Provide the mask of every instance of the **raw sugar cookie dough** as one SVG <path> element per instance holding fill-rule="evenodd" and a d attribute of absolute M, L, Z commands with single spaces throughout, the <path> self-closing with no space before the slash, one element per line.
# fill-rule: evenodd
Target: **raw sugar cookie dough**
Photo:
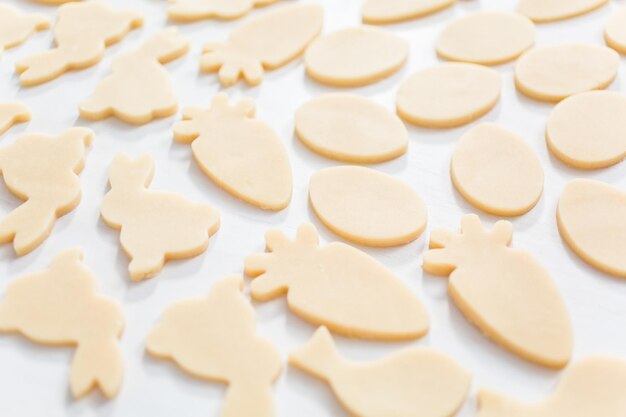
<path fill-rule="evenodd" d="M 12 103 L 0 103 L 0 135 L 7 131 L 11 127 L 15 124 L 29 121 L 31 119 L 31 115 L 30 111 L 27 106 L 23 104 L 18 102 Z"/>
<path fill-rule="evenodd" d="M 559 199 L 557 214 L 558 228 L 561 235 L 570 248 L 585 261 L 601 271 L 626 279 L 626 192 L 616 187 L 597 181 L 585 179 L 576 179 L 567 184 Z"/>
<path fill-rule="evenodd" d="M 608 21 L 605 28 L 605 38 L 607 45 L 622 54 L 626 54 L 626 7 L 622 7 L 611 16 Z"/>
<path fill-rule="evenodd" d="M 409 47 L 407 42 L 385 30 L 371 26 L 360 26 L 340 30 L 323 36 L 316 40 L 308 47 L 304 57 L 307 74 L 313 79 L 324 84 L 340 87 L 353 87 L 367 85 L 383 79 L 395 73 L 405 64 L 409 51 Z"/>
<path fill-rule="evenodd" d="M 571 95 L 592 90 L 603 89 L 609 86 L 616 77 L 619 69 L 620 57 L 614 50 L 603 46 L 586 43 L 562 43 L 557 44 L 537 46 L 524 54 L 518 59 L 515 70 L 515 82 L 518 90 L 529 97 L 534 99 L 551 102 L 557 102 Z"/>
<path fill-rule="evenodd" d="M 224 19 L 235 19 L 243 16 L 255 7 L 259 7 L 271 4 L 278 0 L 170 0 L 167 11 L 169 19 L 182 22 L 188 22 L 211 18 Z"/>
<path fill-rule="evenodd" d="M 343 407 L 352 415 L 358 417 L 379 417 L 383 416 L 406 417 L 452 417 L 460 408 L 468 394 L 472 376 L 454 360 L 432 349 L 421 347 L 410 347 L 373 362 L 357 362 L 343 358 L 336 349 L 333 339 L 326 328 L 320 327 L 306 345 L 293 351 L 288 358 L 290 364 L 327 383 Z"/>
<path fill-rule="evenodd" d="M 572 18 L 590 12 L 607 4 L 609 0 L 519 0 L 517 11 L 523 15 L 538 23 L 550 22 Z"/>
<path fill-rule="evenodd" d="M 555 107 L 547 121 L 546 138 L 549 149 L 563 162 L 573 167 L 581 169 L 593 169 L 604 168 L 623 161 L 626 156 L 626 95 L 611 91 L 593 91 L 575 95 L 564 100 Z"/>
<path fill-rule="evenodd" d="M 455 4 L 456 0 L 366 0 L 362 12 L 362 16 L 363 22 L 370 24 L 384 24 L 404 21 L 428 15 L 449 7 Z"/>
<path fill-rule="evenodd" d="M 0 4 L 0 58 L 5 50 L 19 45 L 27 40 L 34 32 L 44 30 L 50 28 L 50 21 L 46 16 L 39 14 L 26 14 L 21 12 L 12 6 Z"/>
<path fill-rule="evenodd" d="M 401 120 L 395 115 L 389 112 L 385 108 L 370 100 L 356 95 L 336 93 L 321 96 L 307 102 L 297 110 L 295 118 L 295 126 L 297 137 L 311 150 L 325 157 L 336 160 L 354 163 L 376 163 L 394 159 L 406 153 L 408 144 L 408 132 Z"/>
<path fill-rule="evenodd" d="M 310 177 L 309 200 L 314 212 L 324 225 L 340 236 L 355 243 L 377 247 L 386 247 L 406 244 L 418 238 L 426 227 L 427 215 L 426 207 L 415 191 L 405 183 L 391 176 L 369 168 L 354 166 L 339 166 L 320 170 Z"/>
<path fill-rule="evenodd" d="M 538 157 L 522 138 L 494 123 L 483 123 L 471 129 L 463 135 L 457 144 L 451 160 L 451 176 L 453 184 L 462 196 L 473 205 L 488 213 L 501 216 L 516 216 L 524 214 L 534 207 L 542 194 L 544 177 L 542 167 Z"/>
<path fill-rule="evenodd" d="M 439 36 L 436 46 L 436 50 L 439 56 L 447 60 L 473 63 L 487 65 L 495 65 L 514 60 L 534 44 L 535 32 L 534 24 L 527 18 L 515 13 L 492 11 L 482 11 L 469 14 L 454 21 L 445 27 Z"/>
<path fill-rule="evenodd" d="M 464 63 L 444 63 L 416 72 L 404 81 L 400 86 L 397 98 L 397 112 L 402 118 L 411 123 L 420 126 L 434 128 L 443 128 L 454 127 L 466 124 L 479 118 L 489 112 L 499 100 L 501 88 L 501 77 L 499 73 L 489 68 L 479 65 Z"/>

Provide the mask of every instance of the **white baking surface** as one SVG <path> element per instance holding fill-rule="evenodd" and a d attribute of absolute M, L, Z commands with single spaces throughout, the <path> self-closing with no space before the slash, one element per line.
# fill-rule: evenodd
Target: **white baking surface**
<path fill-rule="evenodd" d="M 51 46 L 52 31 L 39 32 L 21 46 L 8 50 L 0 61 L 0 101 L 21 100 L 32 109 L 32 121 L 12 128 L 0 138 L 0 146 L 8 145 L 24 132 L 58 133 L 73 125 L 93 128 L 97 137 L 88 152 L 86 166 L 81 176 L 83 200 L 76 210 L 60 219 L 46 242 L 27 256 L 16 258 L 10 245 L 0 246 L 0 298 L 8 284 L 23 274 L 44 269 L 58 252 L 73 245 L 85 249 L 87 266 L 96 273 L 101 291 L 121 302 L 126 314 L 126 331 L 121 341 L 125 362 L 124 384 L 118 397 L 108 402 L 96 392 L 79 401 L 70 398 L 68 378 L 73 349 L 40 347 L 18 336 L 0 335 L 0 417 L 63 417 L 86 416 L 127 417 L 218 416 L 225 386 L 192 378 L 169 362 L 152 359 L 143 351 L 146 335 L 168 305 L 177 300 L 205 295 L 218 278 L 242 270 L 244 256 L 264 250 L 264 232 L 276 226 L 292 236 L 299 224 L 308 220 L 318 225 L 323 243 L 339 239 L 319 224 L 307 203 L 308 177 L 319 169 L 339 164 L 311 153 L 293 136 L 293 114 L 306 100 L 334 90 L 307 79 L 301 59 L 265 75 L 262 85 L 251 89 L 242 84 L 226 90 L 236 98 L 251 96 L 257 101 L 257 116 L 271 125 L 279 134 L 288 151 L 295 176 L 292 205 L 280 213 L 265 212 L 241 203 L 215 186 L 193 163 L 189 146 L 172 141 L 172 126 L 180 114 L 135 128 L 113 119 L 92 124 L 78 117 L 77 105 L 110 70 L 111 59 L 117 54 L 135 47 L 151 34 L 167 25 L 164 0 L 107 0 L 116 7 L 131 7 L 145 14 L 145 26 L 107 50 L 104 60 L 93 68 L 64 75 L 51 82 L 33 88 L 21 88 L 13 68 L 16 59 Z M 477 211 L 454 191 L 448 173 L 449 159 L 459 135 L 480 121 L 496 121 L 524 137 L 539 156 L 546 172 L 545 191 L 535 210 L 514 220 L 515 231 L 513 246 L 531 251 L 551 273 L 564 297 L 572 317 L 575 333 L 575 359 L 595 354 L 613 354 L 626 359 L 626 282 L 603 274 L 586 265 L 567 248 L 558 233 L 554 216 L 558 195 L 570 179 L 583 177 L 606 181 L 626 191 L 626 162 L 604 170 L 587 172 L 568 169 L 547 151 L 543 134 L 546 119 L 554 105 L 533 101 L 517 93 L 513 84 L 513 63 L 495 67 L 503 76 L 502 99 L 495 109 L 477 122 L 455 129 L 433 130 L 410 127 L 409 153 L 397 160 L 372 167 L 407 181 L 423 198 L 429 209 L 428 231 L 410 245 L 388 249 L 361 248 L 392 269 L 424 301 L 431 318 L 431 332 L 419 341 L 408 343 L 379 343 L 337 338 L 340 351 L 351 359 L 372 360 L 411 345 L 431 346 L 453 357 L 474 374 L 471 396 L 458 415 L 465 417 L 476 415 L 476 391 L 482 387 L 494 388 L 520 400 L 537 401 L 551 392 L 562 373 L 541 368 L 513 356 L 489 341 L 464 319 L 446 295 L 447 279 L 425 275 L 420 267 L 429 232 L 434 226 L 458 230 L 461 214 Z M 221 211 L 222 225 L 205 253 L 193 259 L 169 262 L 157 277 L 140 283 L 130 282 L 127 272 L 128 259 L 119 247 L 118 232 L 107 227 L 99 217 L 99 206 L 107 187 L 107 168 L 114 155 L 122 150 L 135 156 L 148 151 L 156 158 L 156 174 L 151 188 L 175 191 L 197 201 L 212 204 Z M 345 90 L 368 97 L 393 111 L 398 84 L 415 70 L 437 63 L 434 46 L 437 33 L 452 19 L 480 9 L 514 10 L 515 0 L 465 0 L 449 10 L 418 20 L 384 27 L 411 43 L 408 65 L 391 78 L 370 86 Z M 167 65 L 181 104 L 208 106 L 213 95 L 221 88 L 215 76 L 198 72 L 200 50 L 205 41 L 221 40 L 246 18 L 230 22 L 204 21 L 180 26 L 182 34 L 190 38 L 193 46 L 187 55 Z M 286 365 L 275 389 L 277 417 L 347 417 L 325 384 Z M 290 349 L 307 342 L 315 328 L 289 313 L 283 298 L 272 302 L 255 303 L 259 333 L 275 342 L 285 360 Z M 580 18 L 537 26 L 537 43 L 581 41 L 603 44 L 602 28 L 612 10 L 626 6 L 625 0 L 614 0 L 606 7 Z M 324 33 L 355 25 L 360 21 L 361 0 L 318 0 L 325 10 Z M 54 17 L 56 8 L 22 0 L 1 0 L 27 11 L 38 11 Z M 20 202 L 0 186 L 0 215 L 4 215 Z M 248 18 L 294 3 L 315 2 L 304 0 L 284 0 L 269 8 L 254 10 Z M 610 89 L 624 91 L 626 59 L 622 57 L 621 74 Z M 497 218 L 479 213 L 488 225 Z"/>

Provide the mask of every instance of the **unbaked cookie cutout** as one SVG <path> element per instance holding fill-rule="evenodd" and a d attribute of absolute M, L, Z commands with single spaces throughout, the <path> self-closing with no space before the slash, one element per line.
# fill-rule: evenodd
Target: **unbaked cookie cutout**
<path fill-rule="evenodd" d="M 563 43 L 557 44 L 537 46 L 524 53 L 517 61 L 515 69 L 515 81 L 517 89 L 528 97 L 541 101 L 556 102 L 575 94 L 608 87 L 616 77 L 619 69 L 620 58 L 616 51 L 604 46 L 585 43 Z"/>
<path fill-rule="evenodd" d="M 317 231 L 312 224 L 303 224 L 298 229 L 295 240 L 291 240 L 278 230 L 271 230 L 266 235 L 266 253 L 250 255 L 245 261 L 245 274 L 254 278 L 250 286 L 251 297 L 256 300 L 265 301 L 286 295 L 289 309 L 304 320 L 317 325 L 324 325 L 334 332 L 350 337 L 379 340 L 409 340 L 421 337 L 429 331 L 429 318 L 419 298 L 387 268 L 364 252 L 340 242 L 335 242 L 320 247 Z"/>
<path fill-rule="evenodd" d="M 469 203 L 488 213 L 501 216 L 519 216 L 529 211 L 536 205 L 543 191 L 544 174 L 539 158 L 521 137 L 495 123 L 483 123 L 471 129 L 462 136 L 455 148 L 451 161 L 451 179 L 456 189 Z"/>
<path fill-rule="evenodd" d="M 19 102 L 14 102 L 12 103 L 0 103 L 0 135 L 7 131 L 12 126 L 17 123 L 26 122 L 31 119 L 31 113 L 27 106 Z"/>
<path fill-rule="evenodd" d="M 429 250 L 423 256 L 423 267 L 426 272 L 436 275 L 449 276 L 448 293 L 462 314 L 488 337 L 509 351 L 525 359 L 540 365 L 552 368 L 564 368 L 572 356 L 573 340 L 571 321 L 560 293 L 547 272 L 530 253 L 508 247 L 512 239 L 512 224 L 507 221 L 498 221 L 491 231 L 484 230 L 477 215 L 467 215 L 462 218 L 461 235 L 444 230 L 434 230 L 431 235 Z"/>
<path fill-rule="evenodd" d="M 83 263 L 83 252 L 78 249 L 70 249 L 62 252 L 53 259 L 48 269 L 21 277 L 9 284 L 4 297 L 0 302 L 0 332 L 10 332 L 19 333 L 34 342 L 52 346 L 71 346 L 76 348 L 71 366 L 70 379 L 71 392 L 75 398 L 83 397 L 96 387 L 108 398 L 116 396 L 122 384 L 123 374 L 123 360 L 118 338 L 122 335 L 125 321 L 121 306 L 110 298 L 101 296 L 96 293 L 96 280 L 93 274 Z"/>
<path fill-rule="evenodd" d="M 255 7 L 262 7 L 273 3 L 277 0 L 170 0 L 167 11 L 169 19 L 182 22 L 188 22 L 211 18 L 222 19 L 235 19 L 244 16 Z"/>
<path fill-rule="evenodd" d="M 327 383 L 343 407 L 352 415 L 358 417 L 379 417 L 383 416 L 406 417 L 452 417 L 460 408 L 468 394 L 471 383 L 471 374 L 451 358 L 430 348 L 418 347 L 406 348 L 381 359 L 369 362 L 357 362 L 343 358 L 339 353 L 330 334 L 326 328 L 320 327 L 306 345 L 293 351 L 288 358 L 290 364 Z"/>
<path fill-rule="evenodd" d="M 460 126 L 476 120 L 490 111 L 498 102 L 501 89 L 501 76 L 497 71 L 480 65 L 465 63 L 444 63 L 416 72 L 408 78 L 400 85 L 397 97 L 397 112 L 402 118 L 411 123 L 420 126 L 434 128 L 446 128 Z"/>
<path fill-rule="evenodd" d="M 138 281 L 152 277 L 161 271 L 166 260 L 193 257 L 205 251 L 208 246 L 209 238 L 218 231 L 220 223 L 219 213 L 211 206 L 193 203 L 181 196 L 173 193 L 148 190 L 154 174 L 154 160 L 146 154 L 134 160 L 122 153 L 114 158 L 109 170 L 109 182 L 111 187 L 104 197 L 101 208 L 101 215 L 106 224 L 112 228 L 120 231 L 121 246 L 130 259 L 129 272 L 131 280 Z"/>
<path fill-rule="evenodd" d="M 333 86 L 344 87 L 353 87 L 367 85 L 381 80 L 395 73 L 405 64 L 409 51 L 409 46 L 407 42 L 387 31 L 373 26 L 359 26 L 340 30 L 325 35 L 312 42 L 306 51 L 304 59 L 308 76 L 321 83 Z"/>
<path fill-rule="evenodd" d="M 607 45 L 622 54 L 626 54 L 626 7 L 622 7 L 610 17 L 605 27 L 605 40 Z"/>
<path fill-rule="evenodd" d="M 427 217 L 426 207 L 420 197 L 410 186 L 390 175 L 368 168 L 356 166 L 339 166 L 320 170 L 310 177 L 309 200 L 314 212 L 324 225 L 339 236 L 358 244 L 377 247 L 386 247 L 406 244 L 418 238 L 426 227 Z"/>
<path fill-rule="evenodd" d="M 567 184 L 559 199 L 557 211 L 557 219 L 559 232 L 570 248 L 582 259 L 594 267 L 606 273 L 626 279 L 626 192 L 616 187 L 597 181 L 585 179 L 576 179 Z"/>
<path fill-rule="evenodd" d="M 434 13 L 449 7 L 455 4 L 456 0 L 366 0 L 362 12 L 362 16 L 363 22 L 370 24 L 382 24 L 399 22 L 414 19 Z"/>
<path fill-rule="evenodd" d="M 585 14 L 601 7 L 607 4 L 609 0 L 519 0 L 517 11 L 523 15 L 538 23 L 543 23 L 567 19 Z"/>
<path fill-rule="evenodd" d="M 546 139 L 548 146 L 552 153 L 565 163 L 579 169 L 595 169 L 604 168 L 623 161 L 626 156 L 626 96 L 617 92 L 607 91 L 593 91 L 579 94 L 570 97 L 557 104 L 548 119 L 546 131 Z"/>
<path fill-rule="evenodd" d="M 6 49 L 15 47 L 26 41 L 34 32 L 48 29 L 50 26 L 50 20 L 45 16 L 41 14 L 27 14 L 23 13 L 16 8 L 10 5 L 0 5 L 0 58 Z"/>
<path fill-rule="evenodd" d="M 376 103 L 360 96 L 340 93 L 331 93 L 310 100 L 297 110 L 295 118 L 295 128 L 297 137 L 311 150 L 327 158 L 352 163 L 375 163 L 387 161 L 398 157 L 406 153 L 408 145 L 408 132 L 401 120 L 395 115 Z"/>

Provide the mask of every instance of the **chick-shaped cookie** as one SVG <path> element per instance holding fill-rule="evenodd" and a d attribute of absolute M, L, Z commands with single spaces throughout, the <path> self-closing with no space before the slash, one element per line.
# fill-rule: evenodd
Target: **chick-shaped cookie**
<path fill-rule="evenodd" d="M 85 128 L 71 128 L 58 136 L 49 136 L 37 134 L 27 134 L 18 138 L 13 144 L 0 149 L 0 172 L 9 191 L 25 202 L 0 220 L 0 243 L 12 242 L 17 255 L 25 255 L 40 245 L 50 234 L 57 218 L 73 210 L 81 201 L 81 188 L 78 175 L 84 167 L 86 147 L 90 145 L 94 137 L 93 132 Z"/>
<path fill-rule="evenodd" d="M 11 103 L 0 103 L 0 134 L 2 134 L 6 131 L 12 126 L 16 123 L 25 122 L 30 120 L 31 114 L 27 106 L 21 103 L 17 102 Z"/>
<path fill-rule="evenodd" d="M 174 125 L 174 140 L 183 143 L 192 143 L 192 149 L 195 160 L 206 175 L 222 188 L 243 201 L 264 209 L 281 210 L 290 203 L 292 191 L 292 174 L 287 154 L 279 138 L 270 126 L 263 122 L 253 118 L 255 109 L 252 99 L 244 99 L 234 106 L 229 106 L 227 94 L 220 93 L 214 97 L 210 109 L 186 108 L 183 113 L 184 120 Z"/>
<path fill-rule="evenodd" d="M 99 120 L 114 116 L 128 123 L 139 125 L 147 123 L 156 118 L 166 117 L 175 113 L 178 107 L 177 100 L 173 90 L 169 76 L 163 65 L 185 54 L 189 48 L 189 42 L 178 34 L 176 28 L 167 28 L 148 39 L 140 48 L 130 52 L 123 53 L 113 59 L 112 74 L 105 78 L 99 83 L 91 97 L 82 102 L 79 106 L 80 116 L 89 120 Z"/>
<path fill-rule="evenodd" d="M 96 281 L 94 276 L 82 263 L 83 255 L 80 249 L 71 249 L 60 253 L 55 257 L 47 270 L 30 274 L 16 280 L 8 286 L 4 299 L 0 301 L 0 332 L 16 332 L 37 343 L 58 346 L 72 346 L 76 347 L 71 366 L 70 378 L 71 392 L 75 398 L 80 398 L 97 386 L 108 399 L 114 397 L 120 389 L 123 376 L 123 360 L 118 341 L 122 334 L 124 326 L 124 315 L 118 303 L 96 293 Z"/>
<path fill-rule="evenodd" d="M 623 390 L 626 385 L 626 362 L 620 359 L 607 357 L 591 357 L 576 362 L 566 370 L 560 383 L 552 396 L 538 403 L 531 405 L 523 404 L 488 390 L 482 390 L 478 395 L 479 409 L 477 417 L 621 417 L 626 416 L 626 397 Z"/>
<path fill-rule="evenodd" d="M 462 218 L 461 235 L 443 230 L 436 230 L 431 234 L 429 251 L 424 254 L 423 267 L 427 273 L 450 276 L 448 292 L 460 311 L 487 336 L 518 356 L 546 367 L 561 368 L 567 364 L 572 354 L 573 335 L 569 315 L 559 292 L 548 273 L 530 253 L 508 247 L 512 239 L 512 223 L 505 221 L 498 221 L 491 231 L 484 230 L 477 215 L 467 215 Z"/>
<path fill-rule="evenodd" d="M 386 340 L 402 340 L 419 338 L 428 332 L 429 324 L 427 313 L 417 296 L 388 269 L 369 255 L 343 243 L 336 242 L 320 247 L 316 230 L 312 224 L 303 224 L 298 229 L 296 239 L 292 242 L 279 230 L 270 230 L 266 236 L 266 245 L 268 253 L 251 255 L 245 261 L 245 273 L 255 278 L 251 284 L 251 295 L 255 300 L 266 301 L 286 294 L 289 309 L 305 320 L 317 325 L 324 325 L 334 332 L 353 337 Z"/>
<path fill-rule="evenodd" d="M 4 5 L 0 4 L 0 58 L 6 49 L 17 46 L 25 41 L 36 31 L 44 30 L 50 28 L 50 20 L 42 14 L 26 14 L 22 13 L 17 9 L 9 5 Z"/>
<path fill-rule="evenodd" d="M 168 17 L 172 20 L 186 22 L 212 18 L 223 19 L 233 19 L 241 17 L 248 13 L 252 8 L 265 6 L 275 2 L 277 0 L 169 0 L 168 11 Z"/>
<path fill-rule="evenodd" d="M 228 387 L 220 417 L 274 417 L 274 404 L 272 392 L 272 385 L 281 372 L 281 363 L 278 351 L 271 343 L 255 334 L 255 320 L 253 308 L 242 294 L 243 280 L 241 276 L 231 275 L 216 282 L 207 297 L 185 300 L 170 306 L 165 312 L 161 321 L 152 331 L 147 340 L 147 351 L 155 357 L 162 359 L 170 359 L 186 372 L 196 377 L 212 381 L 228 383 Z"/>
<path fill-rule="evenodd" d="M 121 246 L 131 260 L 129 267 L 130 278 L 134 281 L 142 280 L 153 276 L 160 272 L 166 260 L 193 257 L 205 251 L 208 246 L 209 239 L 218 229 L 220 224 L 219 213 L 209 205 L 194 203 L 183 197 L 173 193 L 148 190 L 154 174 L 154 161 L 147 153 L 133 161 L 124 153 L 116 155 L 110 167 L 109 174 L 110 189 L 105 195 L 101 208 L 101 215 L 106 224 L 115 229 L 121 230 L 120 235 Z"/>
<path fill-rule="evenodd" d="M 136 13 L 126 10 L 115 10 L 103 2 L 97 1 L 64 4 L 59 7 L 58 20 L 54 29 L 56 47 L 21 59 L 16 62 L 16 70 L 20 74 L 20 81 L 22 85 L 29 86 L 40 84 L 56 78 L 67 71 L 82 69 L 95 65 L 103 58 L 106 47 L 122 40 L 130 30 L 141 26 L 143 22 L 142 17 Z"/>
<path fill-rule="evenodd" d="M 211 42 L 205 45 L 200 65 L 202 70 L 206 72 L 214 72 L 219 71 L 219 78 L 222 85 L 227 86 L 233 85 L 242 77 L 252 86 L 260 84 L 262 80 L 264 69 L 272 70 L 285 65 L 303 53 L 306 48 L 321 31 L 323 19 L 323 9 L 316 5 L 295 5 L 275 10 L 250 19 L 230 33 L 228 42 L 220 43 Z"/>
<path fill-rule="evenodd" d="M 328 383 L 341 404 L 355 417 L 449 417 L 455 414 L 462 404 L 470 387 L 471 375 L 454 361 L 446 356 L 431 349 L 420 347 L 408 348 L 382 359 L 368 363 L 356 362 L 342 358 L 337 351 L 331 336 L 326 328 L 320 327 L 307 345 L 291 353 L 289 360 L 290 364 Z"/>

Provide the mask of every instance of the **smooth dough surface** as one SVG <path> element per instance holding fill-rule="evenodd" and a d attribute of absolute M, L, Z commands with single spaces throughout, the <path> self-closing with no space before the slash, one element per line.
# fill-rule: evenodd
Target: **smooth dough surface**
<path fill-rule="evenodd" d="M 29 274 L 17 279 L 10 284 L 3 299 L 0 303 L 0 332 L 15 332 L 21 334 L 34 342 L 54 346 L 64 345 L 76 347 L 71 366 L 70 378 L 71 392 L 76 399 L 88 394 L 93 388 L 99 388 L 106 397 L 111 398 L 117 394 L 122 384 L 123 372 L 123 364 L 122 353 L 117 340 L 122 336 L 125 321 L 120 305 L 111 299 L 96 294 L 96 280 L 92 272 L 84 266 L 82 250 L 71 249 L 60 253 L 53 260 L 49 268 L 43 271 Z"/>
<path fill-rule="evenodd" d="M 455 4 L 456 0 L 366 0 L 362 13 L 363 22 L 371 24 L 381 24 L 398 22 L 412 19 L 420 17 L 442 10 Z"/>
<path fill-rule="evenodd" d="M 0 103 L 0 135 L 7 131 L 10 127 L 17 123 L 25 122 L 31 120 L 31 115 L 30 111 L 27 106 L 21 103 L 17 102 L 11 103 Z"/>
<path fill-rule="evenodd" d="M 561 380 L 552 396 L 538 403 L 531 405 L 524 404 L 488 390 L 481 390 L 478 397 L 479 409 L 477 417 L 552 417 L 558 416 L 579 417 L 601 416 L 606 417 L 621 417 L 626 415 L 626 400 L 624 394 L 624 387 L 626 383 L 626 362 L 618 358 L 604 357 L 590 357 L 578 361 L 565 371 Z"/>
<path fill-rule="evenodd" d="M 213 285 L 208 297 L 184 300 L 176 303 L 167 308 L 161 320 L 149 334 L 146 345 L 147 351 L 156 358 L 173 360 L 184 371 L 198 378 L 228 384 L 220 417 L 273 417 L 275 413 L 272 385 L 280 374 L 282 366 L 279 352 L 269 341 L 256 335 L 254 309 L 242 294 L 243 286 L 242 276 L 232 275 L 219 280 Z"/>
<path fill-rule="evenodd" d="M 389 112 L 385 108 L 370 100 L 356 95 L 337 93 L 332 93 L 315 98 L 306 103 L 297 110 L 295 118 L 295 127 L 297 136 L 308 148 L 325 157 L 346 162 L 359 163 L 374 163 L 386 161 L 400 156 L 407 152 L 408 140 L 408 132 L 401 120 L 395 115 Z"/>
<path fill-rule="evenodd" d="M 605 28 L 605 38 L 607 45 L 614 49 L 622 54 L 626 54 L 626 7 L 622 7 L 609 18 Z"/>
<path fill-rule="evenodd" d="M 168 11 L 167 9 L 169 19 L 177 21 L 186 22 L 212 18 L 225 19 L 233 19 L 241 17 L 248 13 L 253 8 L 268 5 L 275 2 L 277 0 L 169 0 Z"/>
<path fill-rule="evenodd" d="M 494 123 L 483 123 L 471 129 L 463 135 L 457 144 L 451 160 L 451 176 L 453 184 L 462 196 L 473 205 L 488 213 L 503 216 L 516 216 L 526 213 L 534 207 L 542 194 L 544 175 L 539 158 L 520 136 Z"/>
<path fill-rule="evenodd" d="M 518 59 L 515 70 L 515 80 L 517 89 L 524 94 L 534 99 L 551 102 L 557 102 L 571 95 L 592 90 L 603 89 L 609 86 L 617 76 L 620 60 L 619 55 L 613 50 L 604 46 L 585 43 L 562 43 L 557 44 L 537 46 L 526 52 Z"/>
<path fill-rule="evenodd" d="M 329 384 L 333 392 L 343 407 L 356 417 L 379 417 L 383 416 L 406 417 L 449 417 L 455 414 L 464 402 L 470 387 L 471 375 L 454 360 L 432 349 L 421 347 L 411 347 L 372 362 L 357 362 L 345 359 L 339 353 L 330 334 L 326 328 L 320 327 L 307 344 L 291 353 L 289 359 L 290 364 Z"/>
<path fill-rule="evenodd" d="M 555 107 L 548 120 L 546 131 L 546 138 L 549 149 L 561 160 L 570 166 L 581 169 L 593 169 L 604 168 L 623 161 L 626 156 L 626 96 L 617 92 L 607 91 L 593 91 L 575 95 L 564 100 Z"/>
<path fill-rule="evenodd" d="M 312 175 L 310 180 L 309 197 L 311 206 L 322 223 L 332 231 L 342 237 L 353 242 L 369 246 L 386 247 L 406 244 L 418 238 L 426 227 L 427 215 L 426 207 L 415 191 L 405 183 L 391 176 L 369 168 L 354 166 L 339 166 L 323 169 Z"/>
<path fill-rule="evenodd" d="M 266 253 L 250 255 L 245 261 L 245 273 L 254 278 L 249 289 L 254 300 L 265 301 L 286 295 L 289 309 L 305 320 L 317 325 L 327 326 L 331 331 L 351 337 L 381 340 L 406 340 L 419 338 L 428 332 L 429 324 L 427 313 L 416 295 L 388 269 L 364 252 L 340 242 L 335 242 L 320 247 L 317 231 L 310 223 L 299 226 L 296 239 L 291 240 L 278 230 L 270 230 L 266 236 Z"/>
<path fill-rule="evenodd" d="M 462 17 L 448 24 L 441 33 L 437 41 L 436 50 L 439 56 L 447 60 L 473 63 L 487 65 L 495 65 L 514 60 L 534 44 L 535 32 L 534 24 L 527 18 L 515 13 L 495 11 L 480 11 Z"/>
<path fill-rule="evenodd" d="M 445 128 L 463 125 L 475 120 L 489 112 L 499 100 L 501 88 L 501 77 L 499 73 L 489 68 L 480 65 L 465 63 L 444 63 L 416 72 L 404 81 L 400 86 L 397 98 L 397 112 L 402 118 L 415 125 L 434 128 Z"/>
<path fill-rule="evenodd" d="M 209 237 L 216 233 L 220 224 L 219 212 L 208 205 L 196 204 L 179 195 L 173 193 L 147 190 L 154 175 L 154 160 L 146 154 L 132 161 L 126 154 L 117 154 L 109 169 L 109 182 L 111 187 L 104 197 L 101 208 L 101 215 L 106 224 L 120 231 L 121 246 L 130 258 L 129 273 L 132 280 L 137 281 L 152 277 L 160 272 L 166 260 L 192 257 L 204 252 L 208 245 Z"/>
<path fill-rule="evenodd" d="M 484 230 L 477 215 L 467 215 L 462 218 L 461 235 L 443 230 L 432 231 L 429 250 L 424 255 L 423 268 L 427 273 L 449 276 L 448 292 L 458 309 L 487 336 L 514 354 L 540 365 L 553 368 L 564 368 L 571 358 L 573 346 L 572 328 L 569 315 L 557 288 L 547 272 L 530 253 L 508 247 L 512 239 L 512 223 L 505 221 L 498 221 L 491 231 Z"/>
<path fill-rule="evenodd" d="M 245 202 L 264 209 L 281 210 L 288 206 L 292 196 L 292 175 L 287 153 L 280 139 L 269 125 L 253 118 L 255 109 L 252 99 L 243 99 L 233 106 L 228 105 L 228 95 L 221 93 L 214 96 L 211 106 L 208 110 L 197 108 L 185 108 L 183 114 L 183 121 L 176 123 L 174 127 L 174 139 L 182 143 L 191 143 L 194 158 L 204 173 L 223 189 Z"/>
<path fill-rule="evenodd" d="M 324 14 L 322 7 L 315 5 L 294 5 L 274 10 L 252 18 L 243 23 L 231 32 L 227 42 L 210 42 L 205 45 L 200 64 L 201 70 L 205 72 L 218 72 L 219 80 L 223 86 L 230 86 L 236 84 L 242 77 L 249 85 L 254 86 L 261 83 L 265 69 L 273 70 L 285 65 L 302 54 L 306 48 L 321 32 Z"/>
<path fill-rule="evenodd" d="M 37 134 L 28 134 L 21 136 L 11 145 L 0 149 L 0 173 L 9 191 L 24 202 L 0 221 L 0 243 L 12 242 L 16 254 L 20 256 L 29 253 L 40 245 L 50 234 L 57 218 L 72 211 L 81 201 L 81 188 L 78 175 L 84 167 L 86 147 L 90 145 L 94 137 L 93 131 L 85 128 L 71 128 L 58 136 L 49 136 Z"/>
<path fill-rule="evenodd" d="M 9 5 L 4 5 L 0 4 L 0 58 L 6 49 L 17 46 L 25 41 L 36 31 L 44 30 L 50 28 L 50 20 L 45 16 L 41 14 L 26 14 L 21 12 L 16 8 Z"/>
<path fill-rule="evenodd" d="M 577 179 L 568 183 L 560 197 L 557 210 L 557 216 L 559 232 L 565 241 L 573 251 L 585 261 L 600 270 L 622 278 L 626 278 L 626 192 L 616 187 L 598 181 L 583 179 Z"/>
<path fill-rule="evenodd" d="M 592 11 L 603 6 L 608 3 L 608 0 L 519 0 L 518 7 L 518 12 L 534 21 L 539 23 L 548 22 L 572 18 Z"/>
<path fill-rule="evenodd" d="M 385 78 L 395 73 L 405 64 L 409 51 L 409 47 L 407 42 L 385 30 L 371 26 L 359 26 L 353 28 L 343 29 L 323 36 L 313 42 L 307 49 L 305 55 L 305 62 L 307 74 L 316 81 L 328 85 L 342 87 L 351 87 L 367 85 Z"/>

